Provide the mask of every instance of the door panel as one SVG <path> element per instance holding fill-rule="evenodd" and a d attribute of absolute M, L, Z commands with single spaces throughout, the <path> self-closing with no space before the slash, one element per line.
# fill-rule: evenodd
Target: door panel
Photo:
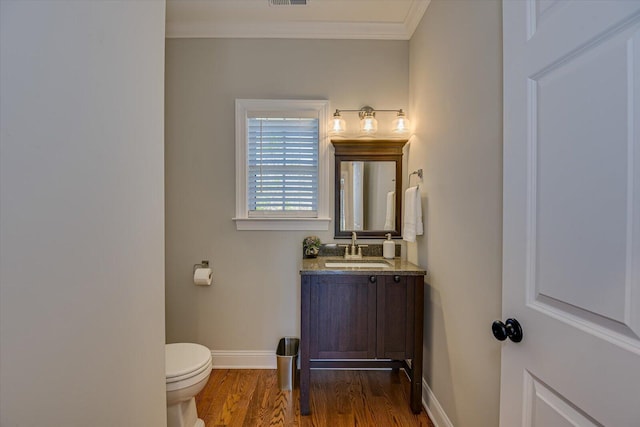
<path fill-rule="evenodd" d="M 414 287 L 413 283 L 414 277 L 410 276 L 378 276 L 377 299 L 377 328 L 378 332 L 377 341 L 377 357 L 403 360 L 413 357 L 412 352 L 414 329 Z"/>
<path fill-rule="evenodd" d="M 504 94 L 503 316 L 518 318 L 524 330 L 523 342 L 502 344 L 501 427 L 582 425 L 637 426 L 640 419 L 640 208 L 640 104 L 640 1 L 535 1 L 503 1 Z"/>
<path fill-rule="evenodd" d="M 528 427 L 576 427 L 574 426 L 603 427 L 601 425 L 567 401 L 563 397 L 543 383 L 539 381 L 527 372 L 525 378 L 525 419 L 530 421 L 524 425 Z"/>
<path fill-rule="evenodd" d="M 376 349 L 376 282 L 369 282 L 369 276 L 333 275 L 313 277 L 310 289 L 311 296 L 310 333 L 310 358 L 374 358 Z"/>
<path fill-rule="evenodd" d="M 531 296 L 541 305 L 551 304 L 559 310 L 606 327 L 612 320 L 633 329 L 627 322 L 634 305 L 633 294 L 639 291 L 639 281 L 632 282 L 632 249 L 633 245 L 632 218 L 640 214 L 632 205 L 640 188 L 633 183 L 633 162 L 629 162 L 635 139 L 631 120 L 637 107 L 633 87 L 639 83 L 632 72 L 639 37 L 638 21 L 629 25 L 601 34 L 598 41 L 576 52 L 558 56 L 552 65 L 530 77 L 527 102 L 530 106 L 528 126 L 531 130 L 529 137 L 531 175 L 528 191 L 532 196 L 528 214 L 531 233 L 529 253 Z"/>

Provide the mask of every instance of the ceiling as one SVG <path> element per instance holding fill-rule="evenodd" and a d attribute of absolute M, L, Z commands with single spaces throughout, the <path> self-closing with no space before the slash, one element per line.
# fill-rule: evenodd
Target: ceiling
<path fill-rule="evenodd" d="M 290 3 L 305 2 L 305 0 L 167 0 L 166 24 L 166 38 L 204 38 L 208 37 L 229 38 L 303 38 L 326 39 L 368 39 L 409 40 L 431 0 L 306 0 L 306 5 L 272 5 L 271 2 Z"/>

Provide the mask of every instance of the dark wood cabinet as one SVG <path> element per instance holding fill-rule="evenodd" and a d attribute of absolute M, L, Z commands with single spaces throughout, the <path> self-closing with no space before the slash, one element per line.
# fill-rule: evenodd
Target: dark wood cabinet
<path fill-rule="evenodd" d="M 421 411 L 422 371 L 423 296 L 424 279 L 422 275 L 344 274 L 301 274 L 301 367 L 300 394 L 302 414 L 309 414 L 309 377 L 311 368 L 369 368 L 386 367 L 395 369 L 405 368 L 411 380 L 411 409 L 417 413 Z"/>
<path fill-rule="evenodd" d="M 357 276 L 317 276 L 311 281 L 310 290 L 311 301 L 310 312 L 311 333 L 309 337 L 310 355 L 311 359 L 363 359 L 376 357 L 376 341 L 377 335 L 376 312 L 376 280 L 370 281 L 369 276 Z"/>
<path fill-rule="evenodd" d="M 393 276 L 379 276 L 377 290 L 377 358 L 383 358 L 403 360 L 411 358 L 413 354 L 414 322 L 414 286 L 410 285 L 411 277 L 395 275 Z"/>

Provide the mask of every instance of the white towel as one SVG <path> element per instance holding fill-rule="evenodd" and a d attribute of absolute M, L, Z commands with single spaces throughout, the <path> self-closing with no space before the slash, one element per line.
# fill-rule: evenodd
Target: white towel
<path fill-rule="evenodd" d="M 395 229 L 395 191 L 391 191 L 387 193 L 386 202 L 386 213 L 385 222 L 383 230 L 390 231 Z"/>
<path fill-rule="evenodd" d="M 423 228 L 421 204 L 421 198 L 418 186 L 408 188 L 405 193 L 405 203 L 403 227 L 403 240 L 410 242 L 415 242 L 417 235 L 423 235 Z"/>

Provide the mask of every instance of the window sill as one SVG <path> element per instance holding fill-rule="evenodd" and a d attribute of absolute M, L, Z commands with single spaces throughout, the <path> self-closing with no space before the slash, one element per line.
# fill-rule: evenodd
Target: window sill
<path fill-rule="evenodd" d="M 312 231 L 325 231 L 329 229 L 329 223 L 332 218 L 233 218 L 236 224 L 236 230 L 274 230 L 278 231 L 282 230 L 301 231 L 307 230 Z"/>

